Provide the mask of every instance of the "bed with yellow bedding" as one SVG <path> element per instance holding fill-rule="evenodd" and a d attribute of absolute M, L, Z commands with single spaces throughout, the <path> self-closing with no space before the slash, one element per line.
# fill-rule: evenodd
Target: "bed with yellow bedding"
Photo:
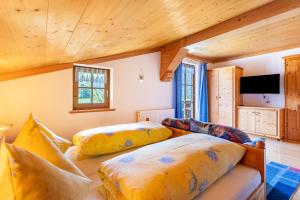
<path fill-rule="evenodd" d="M 99 175 L 103 182 L 102 188 L 105 192 L 107 199 L 117 199 L 121 200 L 132 199 L 138 200 L 151 199 L 192 199 L 207 189 L 210 185 L 227 172 L 239 162 L 245 153 L 245 148 L 237 144 L 221 139 L 203 134 L 190 134 L 185 136 L 175 138 L 156 144 L 147 146 L 121 156 L 108 160 L 100 165 Z"/>
<path fill-rule="evenodd" d="M 69 149 L 66 155 L 77 164 L 78 167 L 89 177 L 93 180 L 93 186 L 90 193 L 89 199 L 153 199 L 158 199 L 155 195 L 171 195 L 173 199 L 191 199 L 191 198 L 208 200 L 222 197 L 225 200 L 238 200 L 247 199 L 263 189 L 262 185 L 264 177 L 258 165 L 264 161 L 260 160 L 256 164 L 255 160 L 262 157 L 264 150 L 245 146 L 244 150 L 240 151 L 242 148 L 235 146 L 230 152 L 240 152 L 229 158 L 224 151 L 217 150 L 229 142 L 209 136 L 206 145 L 202 145 L 204 152 L 201 157 L 199 154 L 188 153 L 189 149 L 195 149 L 199 148 L 189 142 L 196 141 L 195 137 L 199 139 L 202 138 L 201 134 L 193 134 L 187 138 L 178 140 L 173 140 L 173 145 L 169 144 L 171 148 L 164 150 L 166 145 L 170 140 L 158 143 L 113 154 L 105 155 L 80 161 L 76 161 L 76 148 Z M 230 162 L 223 163 L 221 167 L 217 165 L 213 167 L 211 173 L 206 172 L 202 173 L 198 171 L 201 164 L 197 158 L 203 157 L 209 162 L 222 162 L 224 155 Z M 216 144 L 217 147 L 213 148 L 216 154 L 206 151 Z M 147 168 L 154 171 L 148 173 L 147 170 L 137 170 L 134 165 L 138 168 Z M 98 177 L 96 171 L 100 165 L 100 173 L 102 180 Z M 103 192 L 102 194 L 97 192 L 100 184 Z M 181 154 L 175 155 L 176 148 L 180 150 Z M 236 165 L 240 156 L 244 158 Z M 142 196 L 149 192 L 151 193 L 148 197 Z M 126 196 L 124 195 L 136 195 L 135 198 Z M 133 155 L 138 156 L 133 159 L 129 157 Z M 206 174 L 209 174 L 206 181 L 205 178 Z M 165 196 L 161 196 L 161 199 L 165 199 Z M 138 161 L 143 163 L 137 165 Z M 247 152 L 243 156 L 243 151 Z M 155 148 L 155 151 L 150 150 Z M 152 163 L 158 161 L 157 163 Z"/>

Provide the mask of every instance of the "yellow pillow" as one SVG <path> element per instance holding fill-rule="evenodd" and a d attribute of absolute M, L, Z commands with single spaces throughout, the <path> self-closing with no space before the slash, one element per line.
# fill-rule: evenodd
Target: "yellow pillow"
<path fill-rule="evenodd" d="M 73 173 L 84 176 L 82 172 L 69 160 L 67 159 L 54 143 L 45 133 L 44 129 L 37 125 L 32 128 L 31 131 L 27 132 L 21 132 L 17 137 L 13 144 L 16 146 L 21 147 L 31 152 L 32 153 L 34 153 L 60 168 Z"/>
<path fill-rule="evenodd" d="M 7 144 L 2 140 L 0 151 L 0 186 L 0 199 L 11 200 L 36 200 L 34 199 L 43 200 L 53 199 L 57 200 L 74 199 L 78 200 L 85 199 L 89 191 L 90 179 L 67 172 L 59 168 L 40 157 L 22 148 L 17 147 L 11 144 Z"/>
<path fill-rule="evenodd" d="M 121 151 L 131 148 L 145 145 L 165 140 L 172 135 L 172 131 L 169 129 L 159 124 L 148 122 L 139 123 L 125 124 L 103 127 L 87 130 L 78 133 L 73 136 L 73 144 L 79 148 L 79 153 L 90 156 L 102 155 L 105 154 Z"/>
<path fill-rule="evenodd" d="M 24 125 L 19 134 L 20 135 L 26 134 L 30 132 L 33 128 L 37 126 L 44 131 L 44 132 L 57 146 L 63 153 L 72 145 L 72 143 L 66 139 L 63 138 L 55 134 L 45 126 L 37 119 L 31 114 L 30 114 L 29 118 L 25 124 Z"/>

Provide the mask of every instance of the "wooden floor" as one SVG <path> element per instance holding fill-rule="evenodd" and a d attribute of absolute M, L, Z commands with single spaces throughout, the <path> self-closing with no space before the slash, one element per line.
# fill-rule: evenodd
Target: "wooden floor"
<path fill-rule="evenodd" d="M 278 141 L 274 139 L 268 139 L 270 138 L 266 139 L 266 158 L 267 162 L 272 161 L 273 161 L 290 166 L 297 168 L 300 168 L 300 144 Z M 300 187 L 299 187 L 293 198 L 293 200 L 300 200 Z M 256 136 L 251 135 L 250 138 L 255 138 Z"/>

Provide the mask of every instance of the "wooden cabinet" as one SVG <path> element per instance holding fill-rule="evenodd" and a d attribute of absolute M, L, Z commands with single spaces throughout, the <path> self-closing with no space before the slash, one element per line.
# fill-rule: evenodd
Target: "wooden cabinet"
<path fill-rule="evenodd" d="M 242 97 L 240 94 L 240 87 L 239 89 L 240 78 L 243 72 L 243 69 L 236 66 L 231 66 L 229 67 L 217 68 L 213 69 L 209 69 L 207 73 L 208 81 L 208 88 L 209 110 L 209 121 L 213 123 L 221 124 L 236 127 L 236 107 L 242 104 Z"/>
<path fill-rule="evenodd" d="M 280 139 L 284 137 L 284 109 L 282 108 L 276 108 L 258 107 L 254 107 L 238 106 L 238 128 L 246 132 L 265 136 Z"/>
<path fill-rule="evenodd" d="M 286 111 L 285 120 L 286 118 L 285 128 L 286 132 L 285 133 L 285 138 L 288 140 L 296 141 L 300 142 L 300 55 L 293 55 L 295 56 L 291 56 L 285 57 L 285 103 Z"/>

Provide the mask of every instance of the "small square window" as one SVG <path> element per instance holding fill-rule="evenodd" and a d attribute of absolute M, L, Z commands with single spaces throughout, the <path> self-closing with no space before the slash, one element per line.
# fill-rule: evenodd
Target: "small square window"
<path fill-rule="evenodd" d="M 76 110 L 93 109 L 110 108 L 110 69 L 104 68 L 100 68 L 80 66 L 73 66 L 73 109 Z"/>

